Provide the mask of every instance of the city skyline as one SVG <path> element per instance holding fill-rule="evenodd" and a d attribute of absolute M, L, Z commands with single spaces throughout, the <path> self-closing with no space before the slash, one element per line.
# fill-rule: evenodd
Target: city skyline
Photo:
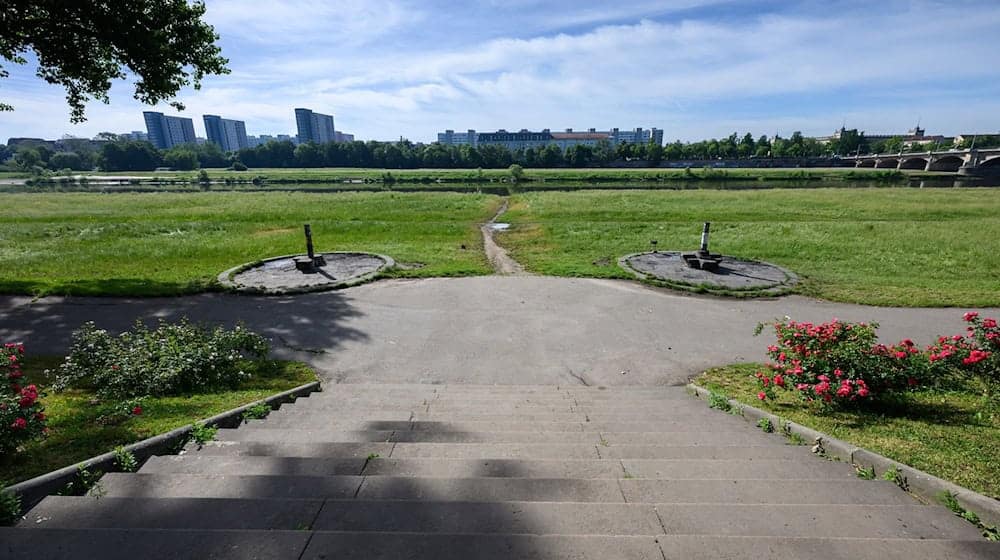
<path fill-rule="evenodd" d="M 557 130 L 585 123 L 603 130 L 621 123 L 654 123 L 665 131 L 665 141 L 723 137 L 734 131 L 787 136 L 797 129 L 807 136 L 828 135 L 843 124 L 875 134 L 910 129 L 915 122 L 946 135 L 1000 130 L 1000 80 L 990 62 L 1000 56 L 1000 4 L 984 1 L 946 2 L 886 0 L 877 11 L 860 1 L 806 2 L 687 0 L 607 6 L 594 0 L 569 3 L 532 1 L 451 3 L 398 0 L 350 1 L 335 3 L 209 0 L 205 19 L 216 27 L 233 74 L 207 78 L 201 91 L 185 89 L 179 97 L 191 115 L 230 113 L 247 122 L 249 135 L 294 132 L 288 112 L 291 107 L 335 108 L 341 125 L 361 138 L 385 140 L 402 137 L 429 143 L 444 128 Z M 25 136 L 56 138 L 66 133 L 90 138 L 99 132 L 140 130 L 142 111 L 172 112 L 164 105 L 146 107 L 132 99 L 128 81 L 113 85 L 110 105 L 88 104 L 88 123 L 70 126 L 63 91 L 36 78 L 32 59 L 27 66 L 8 66 L 12 76 L 0 82 L 0 98 L 16 107 L 16 112 L 0 114 L 0 137 Z M 327 32 L 334 21 L 339 33 Z"/>

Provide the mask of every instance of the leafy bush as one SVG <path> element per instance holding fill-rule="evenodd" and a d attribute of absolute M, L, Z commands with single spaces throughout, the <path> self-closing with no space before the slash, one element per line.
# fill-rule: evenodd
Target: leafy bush
<path fill-rule="evenodd" d="M 102 398 L 117 400 L 152 395 L 178 394 L 222 387 L 232 387 L 250 376 L 239 368 L 240 360 L 247 357 L 262 358 L 268 353 L 268 345 L 261 336 L 238 326 L 231 330 L 198 326 L 184 319 L 177 323 L 160 322 L 156 329 L 151 330 L 138 320 L 132 329 L 115 337 L 90 321 L 74 332 L 71 351 L 57 372 L 55 387 L 59 390 L 70 388 L 91 388 Z"/>
<path fill-rule="evenodd" d="M 32 384 L 25 386 L 20 385 L 23 374 L 21 370 L 21 364 L 24 354 L 23 344 L 6 343 L 0 350 L 0 377 L 3 381 L 3 386 L 0 390 L 0 455 L 14 452 L 23 444 L 43 435 L 46 429 L 44 409 L 38 400 L 39 388 Z"/>
<path fill-rule="evenodd" d="M 773 362 L 767 365 L 771 372 L 756 372 L 761 387 L 759 399 L 774 398 L 776 389 L 795 390 L 807 401 L 816 401 L 836 405 L 885 397 L 905 391 L 938 384 L 959 374 L 970 375 L 980 379 L 994 399 L 1000 392 L 1000 329 L 996 320 L 989 318 L 981 319 L 976 312 L 965 313 L 968 335 L 939 336 L 937 343 L 921 350 L 909 338 L 890 346 L 877 342 L 876 323 L 848 323 L 835 320 L 817 325 L 786 320 L 773 323 L 777 343 L 768 347 L 768 353 Z M 757 330 L 758 335 L 764 328 L 762 323 Z"/>

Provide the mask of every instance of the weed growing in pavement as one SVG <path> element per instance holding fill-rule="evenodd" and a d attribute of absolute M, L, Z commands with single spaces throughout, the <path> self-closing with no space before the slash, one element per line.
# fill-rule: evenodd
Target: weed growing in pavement
<path fill-rule="evenodd" d="M 866 468 L 859 466 L 855 466 L 856 470 L 857 477 L 864 480 L 876 480 L 876 475 L 875 470 L 873 466 Z"/>
<path fill-rule="evenodd" d="M 213 426 L 207 426 L 203 423 L 195 423 L 191 431 L 191 437 L 199 446 L 203 446 L 206 443 L 214 440 L 218 432 L 218 428 Z"/>
<path fill-rule="evenodd" d="M 763 431 L 767 433 L 774 433 L 774 428 L 773 424 L 769 418 L 762 418 L 758 420 L 757 425 Z"/>
<path fill-rule="evenodd" d="M 125 449 L 124 446 L 117 446 L 114 450 L 115 463 L 122 472 L 129 472 L 129 473 L 137 471 L 139 466 L 135 455 L 130 451 Z"/>
<path fill-rule="evenodd" d="M 883 473 L 882 478 L 885 480 L 893 482 L 903 490 L 905 491 L 909 491 L 908 479 L 903 475 L 901 470 L 897 465 L 893 465 Z"/>
<path fill-rule="evenodd" d="M 956 515 L 975 525 L 981 530 L 984 537 L 991 541 L 1000 541 L 1000 530 L 995 526 L 985 525 L 975 512 L 970 511 L 965 508 L 959 503 L 955 494 L 943 490 L 938 496 L 939 501 Z"/>
<path fill-rule="evenodd" d="M 251 419 L 262 419 L 268 416 L 271 411 L 270 405 L 262 402 L 253 405 L 247 408 L 242 414 L 244 421 Z"/>
<path fill-rule="evenodd" d="M 708 400 L 708 407 L 728 412 L 731 408 L 728 398 L 724 395 L 714 392 L 710 392 Z"/>
<path fill-rule="evenodd" d="M 77 468 L 77 474 L 76 479 L 66 484 L 64 488 L 58 492 L 58 495 L 65 496 L 75 496 L 90 495 L 98 498 L 104 495 L 105 491 L 99 480 L 103 475 L 103 471 L 97 471 L 91 472 L 81 463 Z"/>

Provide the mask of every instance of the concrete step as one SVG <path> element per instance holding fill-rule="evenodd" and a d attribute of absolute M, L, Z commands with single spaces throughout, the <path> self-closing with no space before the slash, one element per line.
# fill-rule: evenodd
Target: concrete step
<path fill-rule="evenodd" d="M 100 479 L 104 495 L 111 497 L 182 497 L 284 499 L 467 501 L 488 502 L 503 501 L 609 502 L 695 504 L 857 504 L 913 505 L 915 500 L 887 481 L 791 480 L 703 480 L 488 478 L 405 477 L 389 476 L 302 476 L 212 475 L 168 473 L 138 474 L 111 473 Z"/>
<path fill-rule="evenodd" d="M 388 457 L 396 444 L 390 443 L 333 443 L 321 444 L 287 443 L 234 442 L 220 441 L 212 441 L 193 452 L 202 455 L 249 455 L 283 457 L 328 457 L 341 459 L 350 458 L 359 458 L 363 459 L 373 455 Z"/>
<path fill-rule="evenodd" d="M 494 560 L 528 559 L 537 560 L 601 560 L 618 559 L 641 560 L 662 560 L 663 556 L 654 537 L 596 536 L 479 535 L 432 535 L 418 534 L 317 532 L 313 536 L 301 560 L 339 559 L 343 560 Z"/>
<path fill-rule="evenodd" d="M 608 446 L 632 444 L 647 445 L 692 445 L 696 444 L 719 445 L 742 445 L 749 444 L 781 446 L 785 444 L 784 440 L 746 428 L 738 431 L 688 432 L 535 432 L 520 431 L 504 432 L 495 431 L 473 432 L 389 431 L 355 431 L 347 432 L 320 430 L 289 429 L 284 430 L 274 429 L 267 430 L 241 429 L 219 430 L 216 440 L 225 441 L 311 443 L 339 442 L 488 443 L 562 443 L 587 444 Z"/>
<path fill-rule="evenodd" d="M 339 475 L 439 477 L 458 478 L 497 477 L 536 478 L 591 478 L 709 479 L 784 479 L 792 472 L 806 472 L 818 479 L 856 479 L 855 471 L 850 465 L 829 461 L 818 461 L 813 457 L 804 457 L 799 460 L 646 460 L 470 459 L 404 458 L 340 459 L 319 457 L 221 456 L 193 454 L 151 457 L 138 472 L 147 474 L 162 473 L 328 476 Z"/>
<path fill-rule="evenodd" d="M 682 504 L 657 504 L 656 510 L 667 535 L 751 536 L 810 537 L 895 538 L 920 539 L 962 539 L 975 540 L 981 536 L 979 530 L 969 523 L 941 507 L 920 505 L 840 505 Z"/>
<path fill-rule="evenodd" d="M 690 411 L 676 410 L 653 413 L 637 411 L 602 414 L 583 412 L 518 412 L 514 411 L 498 412 L 482 409 L 463 412 L 437 412 L 378 410 L 322 410 L 303 408 L 284 408 L 272 413 L 268 418 L 289 418 L 304 422 L 313 421 L 317 418 L 347 420 L 355 422 L 366 421 L 416 421 L 459 422 L 472 421 L 498 423 L 553 422 L 588 423 L 686 422 L 698 425 L 713 425 L 725 417 L 705 407 Z"/>
<path fill-rule="evenodd" d="M 312 527 L 319 531 L 332 531 L 400 533 L 500 534 L 572 535 L 660 535 L 663 530 L 653 506 L 638 504 L 582 503 L 566 502 L 509 502 L 359 501 L 355 502 L 327 501 Z"/>
<path fill-rule="evenodd" d="M 805 559 L 870 560 L 943 560 L 950 559 L 973 560 L 996 560 L 1000 555 L 1000 543 L 992 543 L 984 540 L 904 539 L 860 538 L 764 537 L 684 536 L 669 535 L 658 537 L 664 560 L 714 560 L 723 558 L 727 560 L 801 560 Z"/>
<path fill-rule="evenodd" d="M 910 495 L 899 490 L 894 483 L 886 481 L 840 480 L 816 479 L 812 481 L 790 479 L 776 480 L 700 480 L 627 479 L 619 481 L 626 502 L 640 502 L 686 504 L 807 504 L 824 505 L 833 504 L 912 505 L 917 502 Z M 803 473 L 802 477 L 809 478 L 809 473 Z"/>
<path fill-rule="evenodd" d="M 137 472 L 145 474 L 170 473 L 203 474 L 288 475 L 315 476 L 361 475 L 366 462 L 366 458 L 329 458 L 250 456 L 218 456 L 199 453 L 188 453 L 183 455 L 155 456 L 148 459 Z"/>
<path fill-rule="evenodd" d="M 207 455 L 248 455 L 286 457 L 366 458 L 373 455 L 396 458 L 507 459 L 800 459 L 811 457 L 808 447 L 787 445 L 627 445 L 606 446 L 583 444 L 479 443 L 450 444 L 440 443 L 313 443 L 212 441 L 205 444 L 197 453 Z"/>
<path fill-rule="evenodd" d="M 149 474 L 160 473 L 278 475 L 329 476 L 333 475 L 408 476 L 463 478 L 488 477 L 546 478 L 622 478 L 625 473 L 619 461 L 582 460 L 450 459 L 394 459 L 388 458 L 343 460 L 318 457 L 213 456 L 194 453 L 181 456 L 152 457 L 138 472 Z"/>
<path fill-rule="evenodd" d="M 0 528 L 0 558 L 7 560 L 71 560 L 90 559 L 113 560 L 175 560 L 183 558 L 197 558 L 201 560 L 265 560 L 299 558 L 312 535 L 307 531 L 238 531 L 137 529 L 50 529 L 28 530 L 13 528 Z"/>
<path fill-rule="evenodd" d="M 18 526 L 25 529 L 58 528 L 184 529 L 297 530 L 308 528 L 319 513 L 324 502 L 320 500 L 307 500 L 207 498 L 133 498 L 104 496 L 99 498 L 87 496 L 49 496 L 37 505 Z"/>
<path fill-rule="evenodd" d="M 240 429 L 281 429 L 310 427 L 314 429 L 326 429 L 338 431 L 410 431 L 459 432 L 494 431 L 565 432 L 581 431 L 598 432 L 602 431 L 619 432 L 659 432 L 688 431 L 692 429 L 691 420 L 654 423 L 640 422 L 630 423 L 604 424 L 592 422 L 489 422 L 473 421 L 459 422 L 437 421 L 424 422 L 367 420 L 357 420 L 345 419 L 324 414 L 308 416 L 279 416 L 273 415 L 261 420 L 249 420 L 242 425 Z M 720 424 L 729 428 L 736 426 L 744 427 L 740 422 L 725 422 Z"/>

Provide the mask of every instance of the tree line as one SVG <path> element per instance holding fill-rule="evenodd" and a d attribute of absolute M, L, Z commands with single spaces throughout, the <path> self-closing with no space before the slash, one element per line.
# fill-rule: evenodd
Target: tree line
<path fill-rule="evenodd" d="M 622 143 L 615 145 L 603 140 L 594 145 L 575 145 L 564 150 L 553 144 L 542 147 L 511 150 L 501 145 L 455 146 L 433 143 L 357 141 L 352 142 L 296 145 L 289 141 L 276 141 L 226 154 L 215 143 L 185 144 L 160 151 L 148 142 L 116 139 L 96 148 L 89 140 L 62 140 L 63 151 L 56 151 L 46 145 L 21 145 L 13 152 L 0 144 L 0 162 L 11 158 L 13 167 L 21 170 L 42 169 L 61 170 L 150 171 L 162 166 L 184 171 L 202 168 L 293 168 L 348 167 L 399 169 L 426 168 L 506 168 L 515 163 L 525 168 L 597 167 L 637 160 L 654 167 L 665 161 L 765 158 L 800 158 L 873 153 L 915 152 L 970 147 L 972 140 L 966 139 L 958 145 L 918 144 L 907 146 L 901 136 L 872 142 L 855 130 L 846 130 L 835 140 L 824 143 L 795 131 L 789 138 L 732 134 L 726 138 L 684 143 L 679 140 L 662 146 L 652 142 L 644 144 Z M 978 136 L 975 146 L 983 148 L 1000 145 L 1000 136 Z"/>

